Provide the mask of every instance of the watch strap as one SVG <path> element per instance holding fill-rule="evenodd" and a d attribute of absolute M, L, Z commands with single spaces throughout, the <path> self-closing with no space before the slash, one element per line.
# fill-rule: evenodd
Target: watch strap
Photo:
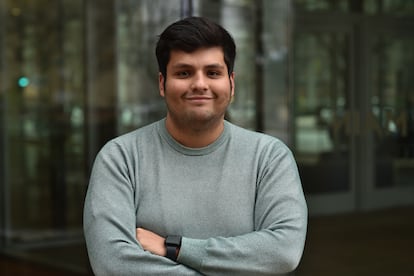
<path fill-rule="evenodd" d="M 174 261 L 176 261 L 178 256 L 178 251 L 181 245 L 181 241 L 182 237 L 180 236 L 172 235 L 168 235 L 165 240 L 166 252 L 166 257 Z"/>
<path fill-rule="evenodd" d="M 175 246 L 167 245 L 166 247 L 167 253 L 166 257 L 171 260 L 176 261 L 177 259 L 177 247 Z"/>

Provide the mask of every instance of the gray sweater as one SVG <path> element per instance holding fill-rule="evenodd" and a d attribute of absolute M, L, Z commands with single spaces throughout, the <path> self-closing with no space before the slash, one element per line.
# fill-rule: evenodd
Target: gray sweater
<path fill-rule="evenodd" d="M 273 137 L 240 128 L 226 121 L 224 131 L 218 139 L 207 147 L 197 149 L 185 147 L 174 140 L 165 129 L 165 119 L 114 139 L 106 144 L 97 156 L 93 167 L 84 207 L 84 231 L 90 260 L 94 273 L 98 275 L 275 275 L 293 271 L 300 261 L 305 241 L 307 221 L 307 209 L 295 161 L 289 149 L 279 140 Z M 182 244 L 177 263 L 143 250 L 135 238 L 136 227 L 142 227 L 163 236 L 170 235 L 183 235 Z"/>

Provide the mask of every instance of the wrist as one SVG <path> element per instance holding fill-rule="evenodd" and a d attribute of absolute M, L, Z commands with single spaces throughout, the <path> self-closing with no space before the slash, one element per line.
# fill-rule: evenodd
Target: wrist
<path fill-rule="evenodd" d="M 182 238 L 181 236 L 174 235 L 170 235 L 165 238 L 166 256 L 168 258 L 174 261 L 176 261 L 180 250 Z"/>

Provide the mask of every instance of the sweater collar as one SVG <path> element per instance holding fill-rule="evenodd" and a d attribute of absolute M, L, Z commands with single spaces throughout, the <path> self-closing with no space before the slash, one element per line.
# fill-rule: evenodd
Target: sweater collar
<path fill-rule="evenodd" d="M 185 155 L 189 155 L 196 156 L 206 155 L 211 153 L 220 147 L 229 137 L 229 123 L 226 121 L 224 121 L 224 127 L 223 131 L 217 139 L 212 143 L 204 147 L 198 148 L 193 148 L 187 147 L 181 144 L 172 137 L 166 128 L 165 122 L 165 118 L 158 122 L 157 126 L 158 132 L 163 139 L 175 150 Z"/>

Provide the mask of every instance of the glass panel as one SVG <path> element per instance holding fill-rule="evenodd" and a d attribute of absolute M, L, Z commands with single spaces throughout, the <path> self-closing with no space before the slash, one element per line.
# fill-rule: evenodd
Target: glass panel
<path fill-rule="evenodd" d="M 244 1 L 224 0 L 222 2 L 220 22 L 232 35 L 235 41 L 237 48 L 237 56 L 235 64 L 235 97 L 233 102 L 230 106 L 228 111 L 230 120 L 235 123 L 246 128 L 256 129 L 256 107 L 255 92 L 257 77 L 255 73 L 256 55 L 256 43 L 255 28 L 256 24 L 255 5 L 255 0 Z"/>
<path fill-rule="evenodd" d="M 377 187 L 401 186 L 408 185 L 413 186 L 414 170 L 414 82 L 413 74 L 414 62 L 414 40 L 412 36 L 402 37 L 397 37 L 382 35 L 377 36 L 372 46 L 373 63 L 371 77 L 372 88 L 371 97 L 371 102 L 373 117 L 380 127 L 372 134 L 375 145 L 376 153 L 375 182 Z"/>
<path fill-rule="evenodd" d="M 5 105 L 4 120 L 6 124 L 2 134 L 5 145 L 5 155 L 7 176 L 4 187 L 8 204 L 6 216 L 7 243 L 27 243 L 65 237 L 81 236 L 83 195 L 86 185 L 84 130 L 84 109 L 83 10 L 82 1 L 62 1 L 6 1 L 6 24 L 4 36 L 3 63 L 7 70 L 2 70 L 2 79 L 9 80 L 1 86 Z"/>
<path fill-rule="evenodd" d="M 390 14 L 403 16 L 408 15 L 414 15 L 414 1 L 400 0 L 366 0 L 363 1 L 364 11 L 368 14 L 381 14 L 385 13 Z"/>
<path fill-rule="evenodd" d="M 348 0 L 334 0 L 336 1 L 328 0 L 294 0 L 295 9 L 298 11 L 314 12 L 319 11 L 333 11 L 348 12 L 350 4 L 353 4 Z"/>
<path fill-rule="evenodd" d="M 292 4 L 290 0 L 281 0 L 277 1 L 271 0 L 265 0 L 263 10 L 263 19 L 262 23 L 263 27 L 262 41 L 263 47 L 263 94 L 264 131 L 269 134 L 277 137 L 281 139 L 286 143 L 291 144 L 289 123 L 291 108 L 288 95 L 289 95 L 288 82 L 289 77 L 288 64 L 290 51 L 291 35 L 290 31 L 285 30 L 291 30 L 291 6 Z"/>
<path fill-rule="evenodd" d="M 157 120 L 165 116 L 165 107 L 163 99 L 159 96 L 158 89 L 158 68 L 154 49 L 158 34 L 170 23 L 179 19 L 180 13 L 180 6 L 181 0 L 167 1 L 156 1 L 150 0 L 130 1 L 116 0 L 117 56 L 117 91 L 118 113 L 117 120 L 118 134 L 123 133 Z"/>
<path fill-rule="evenodd" d="M 358 13 L 363 12 L 371 15 L 378 14 L 390 14 L 398 16 L 414 15 L 414 2 L 405 0 L 339 0 L 335 1 L 331 0 L 294 0 L 295 9 L 299 12 L 354 12 Z"/>
<path fill-rule="evenodd" d="M 88 155 L 87 165 L 92 164 L 97 153 L 106 142 L 117 135 L 116 123 L 117 119 L 116 104 L 117 100 L 116 81 L 116 73 L 115 8 L 115 4 L 114 0 L 89 0 L 84 2 L 86 11 L 85 34 L 85 41 L 86 47 L 85 52 L 86 58 L 85 65 L 87 81 L 87 91 L 85 96 L 87 107 L 87 127 Z"/>
<path fill-rule="evenodd" d="M 331 33 L 323 32 L 297 33 L 295 39 L 294 62 L 295 128 L 295 151 L 305 191 L 309 193 L 322 193 L 348 190 L 350 186 L 349 169 L 351 125 L 349 90 L 348 72 L 349 38 L 347 34 L 339 32 Z"/>

